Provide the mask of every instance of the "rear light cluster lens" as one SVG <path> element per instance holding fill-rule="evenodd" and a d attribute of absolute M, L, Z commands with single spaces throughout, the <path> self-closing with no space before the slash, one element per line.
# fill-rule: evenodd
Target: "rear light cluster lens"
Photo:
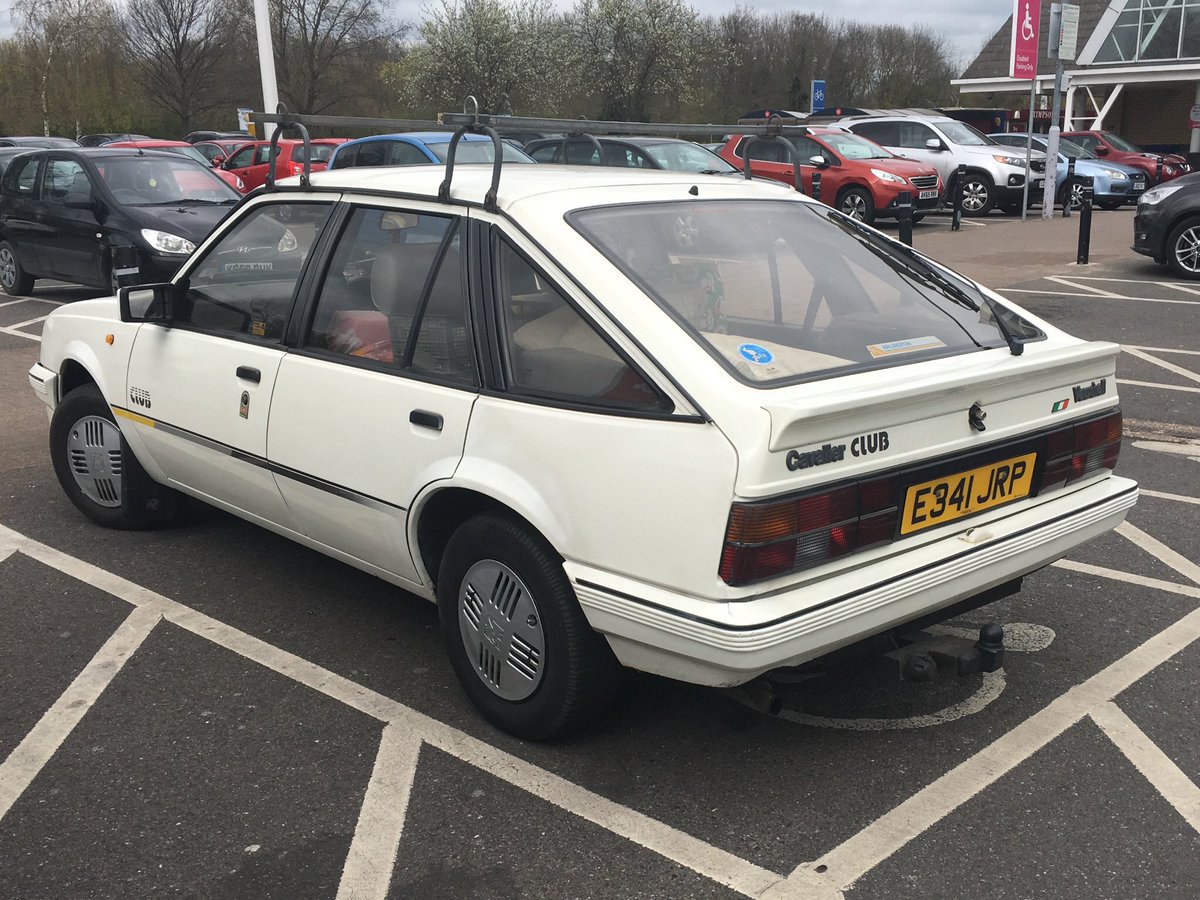
<path fill-rule="evenodd" d="M 719 571 L 720 577 L 731 586 L 743 585 L 812 567 L 844 555 L 892 540 L 896 531 L 898 516 L 899 476 L 893 476 L 844 484 L 820 491 L 763 503 L 747 504 L 735 503 L 731 509 Z"/>
<path fill-rule="evenodd" d="M 1118 411 L 1093 420 L 1055 430 L 1047 434 L 1047 448 L 1038 492 L 1060 488 L 1103 469 L 1114 470 L 1119 456 L 1122 432 L 1122 414 Z"/>

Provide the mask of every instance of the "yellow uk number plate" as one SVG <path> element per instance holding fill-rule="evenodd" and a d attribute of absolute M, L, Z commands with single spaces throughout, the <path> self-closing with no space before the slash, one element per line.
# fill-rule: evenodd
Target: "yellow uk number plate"
<path fill-rule="evenodd" d="M 910 534 L 923 529 L 953 521 L 1027 496 L 1031 489 L 1036 452 L 1003 460 L 981 467 L 913 485 L 907 490 L 900 528 L 900 534 Z"/>

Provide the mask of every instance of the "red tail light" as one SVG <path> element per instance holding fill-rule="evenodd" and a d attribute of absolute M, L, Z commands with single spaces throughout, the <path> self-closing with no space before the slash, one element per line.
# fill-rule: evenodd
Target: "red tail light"
<path fill-rule="evenodd" d="M 290 165 L 291 173 L 294 175 L 298 175 L 304 173 L 304 167 L 301 163 L 292 162 L 288 165 Z"/>
<path fill-rule="evenodd" d="M 1116 411 L 1099 418 L 1062 428 L 1048 434 L 1046 453 L 1038 493 L 1064 486 L 1102 469 L 1114 470 L 1119 456 L 1122 431 L 1122 413 Z"/>

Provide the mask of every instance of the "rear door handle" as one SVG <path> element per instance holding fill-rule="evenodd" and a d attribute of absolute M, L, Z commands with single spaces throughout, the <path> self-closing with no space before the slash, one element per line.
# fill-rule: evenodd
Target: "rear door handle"
<path fill-rule="evenodd" d="M 422 410 L 413 410 L 410 414 L 410 423 L 423 427 L 429 428 L 437 431 L 441 431 L 443 427 L 443 417 L 439 414 L 433 412 Z"/>
<path fill-rule="evenodd" d="M 260 383 L 261 379 L 261 373 L 259 369 L 245 366 L 239 366 L 236 370 L 236 376 L 240 379 L 250 381 L 256 383 Z"/>

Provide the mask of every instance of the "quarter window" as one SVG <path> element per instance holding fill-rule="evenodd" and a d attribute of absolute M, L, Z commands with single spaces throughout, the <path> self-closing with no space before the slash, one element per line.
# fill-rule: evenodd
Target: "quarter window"
<path fill-rule="evenodd" d="M 44 177 L 43 199 L 61 202 L 71 193 L 91 196 L 91 184 L 81 164 L 73 160 L 63 159 L 52 159 L 48 161 Z"/>
<path fill-rule="evenodd" d="M 243 168 L 252 165 L 256 148 L 253 146 L 249 146 L 243 148 L 234 155 L 227 164 L 227 168 Z"/>
<path fill-rule="evenodd" d="M 308 255 L 330 213 L 330 205 L 323 203 L 282 203 L 259 206 L 214 244 L 186 278 L 182 308 L 173 311 L 173 322 L 203 329 L 277 342 L 282 336 L 292 304 L 296 285 Z"/>
<path fill-rule="evenodd" d="M 37 182 L 36 178 L 38 170 L 39 159 L 37 156 L 14 163 L 10 183 L 15 186 L 17 193 L 22 194 L 31 194 L 35 191 Z"/>
<path fill-rule="evenodd" d="M 462 275 L 462 242 L 457 218 L 384 209 L 360 208 L 354 211 L 340 240 L 324 280 L 305 345 L 310 348 L 383 363 L 391 367 L 454 382 L 475 384 L 476 364 L 466 314 L 467 296 Z"/>
<path fill-rule="evenodd" d="M 893 122 L 866 122 L 852 126 L 852 132 L 863 136 L 883 146 L 900 146 L 900 140 L 899 123 Z"/>
<path fill-rule="evenodd" d="M 508 390 L 514 393 L 641 411 L 668 411 L 671 405 L 545 277 L 507 241 L 497 238 L 493 246 Z"/>

